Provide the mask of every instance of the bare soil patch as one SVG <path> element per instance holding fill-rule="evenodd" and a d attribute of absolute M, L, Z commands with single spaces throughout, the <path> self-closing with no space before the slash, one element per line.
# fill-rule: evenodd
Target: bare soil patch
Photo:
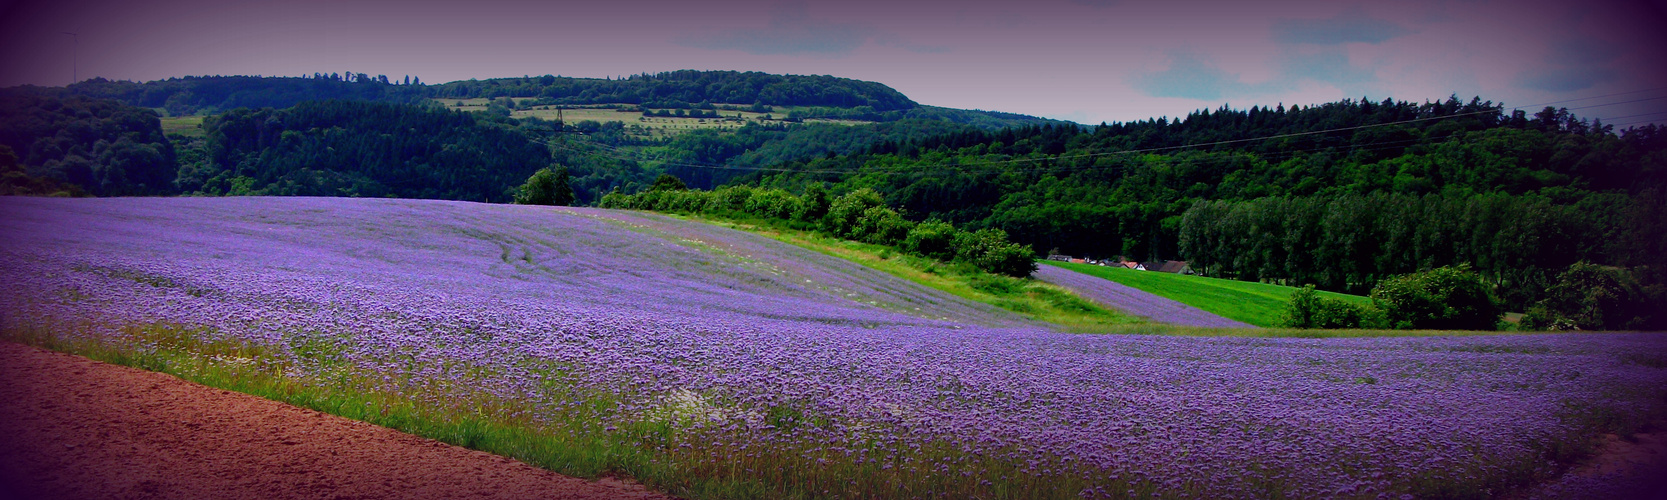
<path fill-rule="evenodd" d="M 1637 433 L 1628 438 L 1623 438 L 1614 434 L 1606 434 L 1602 436 L 1604 442 L 1596 459 L 1570 473 L 1579 476 L 1599 476 L 1630 473 L 1637 469 L 1651 469 L 1658 474 L 1667 474 L 1667 422 L 1657 422 L 1653 432 Z"/>
<path fill-rule="evenodd" d="M 635 484 L 609 479 L 591 481 L 568 477 L 505 458 L 248 395 L 210 388 L 163 374 L 106 364 L 81 357 L 0 341 L 0 498 L 333 498 L 457 498 L 658 499 L 667 497 Z"/>

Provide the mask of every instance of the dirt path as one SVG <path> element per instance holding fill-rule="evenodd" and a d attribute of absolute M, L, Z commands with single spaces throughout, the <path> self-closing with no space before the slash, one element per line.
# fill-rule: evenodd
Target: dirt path
<path fill-rule="evenodd" d="M 1552 482 L 1540 485 L 1518 498 L 1538 499 L 1592 498 L 1651 500 L 1667 500 L 1667 421 L 1655 421 L 1648 426 L 1649 432 L 1640 432 L 1627 437 L 1605 434 L 1595 456 Z"/>
<path fill-rule="evenodd" d="M 0 342 L 0 500 L 19 498 L 108 498 L 131 499 L 257 498 L 261 499 L 450 498 L 667 499 L 638 485 L 612 480 L 590 481 L 563 476 L 504 458 L 248 395 L 193 384 L 168 375 L 112 365 L 7 342 Z M 1601 455 L 1562 478 L 1517 498 L 1667 498 L 1667 432 L 1661 429 L 1627 439 L 1607 435 Z"/>
<path fill-rule="evenodd" d="M 595 482 L 568 477 L 504 458 L 248 395 L 193 384 L 168 375 L 112 365 L 7 342 L 0 342 L 0 498 L 337 498 L 558 498 L 562 499 L 667 498 L 637 485 L 608 480 Z"/>

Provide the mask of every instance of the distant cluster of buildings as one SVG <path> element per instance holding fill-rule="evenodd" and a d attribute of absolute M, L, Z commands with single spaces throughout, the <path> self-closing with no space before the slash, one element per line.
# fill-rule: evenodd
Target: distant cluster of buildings
<path fill-rule="evenodd" d="M 1103 259 L 1081 258 L 1055 254 L 1047 256 L 1047 260 L 1112 267 L 1122 267 L 1135 270 L 1161 272 L 1190 275 L 1195 274 L 1186 261 L 1158 260 L 1144 262 L 1128 261 L 1121 257 L 1114 259 Z"/>

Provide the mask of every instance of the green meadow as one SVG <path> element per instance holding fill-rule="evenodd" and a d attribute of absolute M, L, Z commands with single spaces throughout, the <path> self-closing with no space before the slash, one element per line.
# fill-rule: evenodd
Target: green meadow
<path fill-rule="evenodd" d="M 772 111 L 767 113 L 718 109 L 719 118 L 643 116 L 635 104 L 615 103 L 609 104 L 568 105 L 562 106 L 544 105 L 515 109 L 511 116 L 515 118 L 533 117 L 553 121 L 559 118 L 569 124 L 587 121 L 602 123 L 617 121 L 629 128 L 634 126 L 639 127 L 632 134 L 645 137 L 669 137 L 696 130 L 713 129 L 722 131 L 733 130 L 751 123 L 774 123 L 796 111 L 808 110 L 810 107 L 774 106 Z M 490 98 L 437 98 L 432 100 L 449 109 L 464 111 L 485 111 L 489 106 Z M 851 120 L 807 119 L 802 123 L 831 123 L 851 125 L 869 122 Z M 718 107 L 729 106 L 743 108 L 750 106 L 743 104 L 719 104 Z M 535 98 L 515 98 L 518 104 L 536 100 Z"/>
<path fill-rule="evenodd" d="M 1240 281 L 1199 276 L 1135 270 L 1117 267 L 1043 261 L 1047 265 L 1052 265 L 1106 279 L 1198 308 L 1227 318 L 1262 327 L 1278 327 L 1291 295 L 1298 288 L 1265 283 Z M 1371 304 L 1368 297 L 1319 291 L 1320 296 L 1361 304 Z"/>
<path fill-rule="evenodd" d="M 683 214 L 666 214 L 750 232 L 848 261 L 969 300 L 998 307 L 1030 319 L 1053 325 L 1059 331 L 1090 334 L 1116 334 L 1233 337 L 1356 338 L 1494 335 L 1519 332 L 1485 331 L 1349 329 L 1339 330 L 1281 328 L 1280 319 L 1295 287 L 1078 264 L 1042 262 L 1108 279 L 1229 318 L 1262 327 L 1257 329 L 1190 327 L 1150 322 L 1097 304 L 1062 287 L 1037 280 L 1004 277 L 958 265 L 897 253 L 883 246 L 844 240 L 765 219 Z M 1369 305 L 1368 297 L 1320 291 L 1321 296 Z"/>
<path fill-rule="evenodd" d="M 172 136 L 177 135 L 198 138 L 205 136 L 201 126 L 205 117 L 200 115 L 188 115 L 190 116 L 166 117 L 160 119 L 161 130 L 167 135 Z"/>

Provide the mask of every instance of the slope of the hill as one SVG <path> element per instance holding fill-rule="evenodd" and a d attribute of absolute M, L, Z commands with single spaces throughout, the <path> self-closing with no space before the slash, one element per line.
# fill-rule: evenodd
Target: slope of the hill
<path fill-rule="evenodd" d="M 906 324 L 939 327 L 972 324 L 1020 326 L 1030 323 L 993 307 L 969 302 L 841 260 L 743 232 L 648 214 L 581 208 L 556 208 L 409 200 L 239 197 L 67 200 L 44 198 L 6 198 L 8 248 L 29 250 L 115 275 L 154 276 L 175 286 L 232 293 L 248 269 L 275 269 L 259 279 L 293 283 L 300 292 L 322 275 L 340 283 L 382 283 L 394 278 L 413 280 L 443 301 L 486 301 L 516 308 L 603 308 L 676 318 L 704 310 L 740 322 L 764 317 L 833 324 Z M 136 262 L 193 262 L 197 265 L 153 269 L 87 257 L 129 247 L 141 250 L 121 254 Z M 198 259 L 203 251 L 215 251 L 216 259 Z M 104 235 L 95 241 L 82 237 L 87 231 Z"/>
<path fill-rule="evenodd" d="M 1006 315 L 934 296 L 915 287 L 725 230 L 617 212 L 432 201 L 323 198 L 0 199 L 0 335 L 39 344 L 101 350 L 132 364 L 273 389 L 271 396 L 400 428 L 441 429 L 455 441 L 515 456 L 542 452 L 553 468 L 620 472 L 689 496 L 1078 498 L 1082 495 L 1160 497 L 1326 497 L 1357 490 L 1424 497 L 1497 495 L 1561 475 L 1605 432 L 1629 432 L 1663 413 L 1667 337 L 1641 333 L 1346 339 L 1272 339 L 1068 334 L 1022 324 Z"/>

